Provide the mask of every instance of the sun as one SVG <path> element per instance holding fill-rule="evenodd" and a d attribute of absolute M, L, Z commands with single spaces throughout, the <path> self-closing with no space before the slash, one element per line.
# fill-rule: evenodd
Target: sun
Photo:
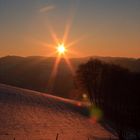
<path fill-rule="evenodd" d="M 63 44 L 58 44 L 57 48 L 57 52 L 60 54 L 65 54 L 66 50 L 66 48 L 64 44 L 62 43 Z"/>

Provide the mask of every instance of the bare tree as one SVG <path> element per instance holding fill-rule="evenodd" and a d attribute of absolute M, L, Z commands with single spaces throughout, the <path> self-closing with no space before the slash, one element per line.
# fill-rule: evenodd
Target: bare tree
<path fill-rule="evenodd" d="M 104 116 L 110 123 L 115 129 L 118 134 L 119 138 L 122 140 L 124 140 L 127 135 L 127 134 L 130 131 L 135 133 L 138 139 L 139 137 L 140 127 L 140 94 L 139 96 L 140 90 L 140 74 L 133 73 L 128 71 L 128 70 L 117 65 L 111 64 L 110 64 L 97 60 L 90 59 L 87 63 L 80 65 L 77 71 L 77 78 L 76 76 L 78 86 L 84 90 L 88 92 L 90 99 L 93 104 L 95 104 L 103 110 L 104 114 Z"/>

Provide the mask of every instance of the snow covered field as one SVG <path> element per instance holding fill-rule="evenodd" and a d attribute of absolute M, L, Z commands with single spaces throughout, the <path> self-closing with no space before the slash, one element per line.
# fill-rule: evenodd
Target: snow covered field
<path fill-rule="evenodd" d="M 85 115 L 82 112 L 85 108 L 81 106 L 78 102 L 57 97 L 45 94 L 13 87 L 0 84 L 0 140 L 52 140 L 56 140 L 56 136 L 58 132 L 58 140 L 87 140 L 91 140 L 95 139 L 100 140 L 109 139 L 112 134 L 103 128 L 100 124 L 96 123 L 91 123 L 90 119 Z"/>

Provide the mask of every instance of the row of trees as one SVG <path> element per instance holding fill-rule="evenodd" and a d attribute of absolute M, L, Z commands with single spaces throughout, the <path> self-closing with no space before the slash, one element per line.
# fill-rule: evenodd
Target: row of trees
<path fill-rule="evenodd" d="M 109 123 L 113 127 L 114 127 L 120 139 L 125 139 L 127 134 L 128 137 L 128 132 L 130 132 L 139 138 L 140 126 L 140 73 L 133 73 L 128 70 L 117 65 L 105 63 L 101 61 L 97 60 L 94 60 L 90 59 L 87 63 L 80 65 L 77 71 L 77 77 L 76 75 L 77 83 L 78 87 L 79 87 L 88 92 L 91 102 L 93 103 L 102 109 L 104 113 L 104 117 Z"/>

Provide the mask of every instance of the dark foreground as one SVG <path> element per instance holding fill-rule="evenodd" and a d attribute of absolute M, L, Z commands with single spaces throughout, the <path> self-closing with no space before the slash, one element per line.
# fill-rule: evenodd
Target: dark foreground
<path fill-rule="evenodd" d="M 101 140 L 110 139 L 110 137 L 115 138 L 112 134 L 103 128 L 100 124 L 91 122 L 91 119 L 84 115 L 85 107 L 83 107 L 81 103 L 52 96 L 28 90 L 26 90 L 4 85 L 0 85 L 0 140 L 15 140 L 30 140 L 56 140 L 56 136 L 58 133 L 58 140 L 96 140 Z"/>

